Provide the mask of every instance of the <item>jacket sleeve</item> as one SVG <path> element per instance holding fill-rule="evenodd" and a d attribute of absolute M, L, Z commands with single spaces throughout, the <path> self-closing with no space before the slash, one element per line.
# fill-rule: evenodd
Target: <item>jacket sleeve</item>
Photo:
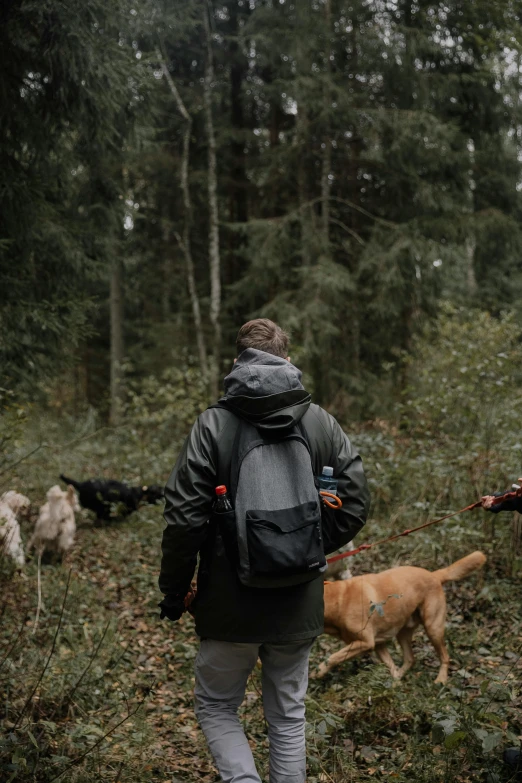
<path fill-rule="evenodd" d="M 332 466 L 334 470 L 334 476 L 338 481 L 338 489 L 337 493 L 343 504 L 342 508 L 330 514 L 325 514 L 326 519 L 323 523 L 323 534 L 325 554 L 330 554 L 351 541 L 365 524 L 368 515 L 370 504 L 370 496 L 361 458 L 340 426 L 334 418 L 329 416 L 331 425 L 332 453 Z"/>
<path fill-rule="evenodd" d="M 216 451 L 215 440 L 208 425 L 207 417 L 204 412 L 197 420 L 185 442 L 165 489 L 165 497 L 166 503 L 164 515 L 166 526 L 163 533 L 161 569 L 159 579 L 159 587 L 162 593 L 185 595 L 189 588 L 196 566 L 198 553 L 206 539 L 216 480 Z"/>
<path fill-rule="evenodd" d="M 488 510 L 494 513 L 498 513 L 504 511 L 515 511 L 522 514 L 522 498 L 520 496 L 491 506 Z M 506 493 L 495 493 L 495 497 L 498 497 Z M 507 493 L 512 490 L 506 490 Z"/>

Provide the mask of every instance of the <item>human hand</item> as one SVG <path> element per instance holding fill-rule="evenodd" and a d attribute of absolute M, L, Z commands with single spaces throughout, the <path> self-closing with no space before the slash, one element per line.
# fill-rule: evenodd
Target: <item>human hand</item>
<path fill-rule="evenodd" d="M 494 505 L 495 505 L 497 499 L 495 496 L 491 495 L 486 495 L 481 498 L 481 503 L 483 508 L 485 509 L 489 509 Z"/>
<path fill-rule="evenodd" d="M 196 588 L 192 586 L 184 599 L 184 604 L 186 611 L 193 615 L 194 613 L 192 606 L 192 604 L 196 596 Z"/>
<path fill-rule="evenodd" d="M 168 595 L 168 593 L 158 605 L 161 611 L 160 615 L 160 619 L 164 619 L 165 617 L 173 622 L 178 621 L 185 610 L 184 599 L 180 598 L 179 595 Z"/>

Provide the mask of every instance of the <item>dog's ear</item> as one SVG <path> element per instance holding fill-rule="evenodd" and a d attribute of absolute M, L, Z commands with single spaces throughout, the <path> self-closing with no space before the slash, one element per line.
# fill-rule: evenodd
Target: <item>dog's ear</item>
<path fill-rule="evenodd" d="M 8 504 L 14 513 L 17 514 L 23 509 L 30 507 L 30 502 L 28 498 L 18 493 L 13 492 L 11 496 L 9 497 Z"/>
<path fill-rule="evenodd" d="M 23 505 L 23 497 L 17 493 L 13 493 L 8 504 L 13 512 L 16 514 L 18 513 Z"/>

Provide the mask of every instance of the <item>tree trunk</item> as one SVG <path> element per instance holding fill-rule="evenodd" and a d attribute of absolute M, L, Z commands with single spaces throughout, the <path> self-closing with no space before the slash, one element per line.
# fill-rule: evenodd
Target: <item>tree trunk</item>
<path fill-rule="evenodd" d="M 351 344 L 352 361 L 353 375 L 355 379 L 359 379 L 360 373 L 361 338 L 360 329 L 360 318 L 358 297 L 352 302 L 351 313 Z"/>
<path fill-rule="evenodd" d="M 325 34 L 326 38 L 325 47 L 325 52 L 326 80 L 324 88 L 323 101 L 323 110 L 325 118 L 326 129 L 323 136 L 321 188 L 322 217 L 323 251 L 327 257 L 330 255 L 329 224 L 330 226 L 330 181 L 329 177 L 331 170 L 331 141 L 329 131 L 329 119 L 331 108 L 330 75 L 331 75 L 331 44 L 330 40 L 331 24 L 331 9 L 330 0 L 325 0 Z"/>
<path fill-rule="evenodd" d="M 467 144 L 470 158 L 470 164 L 468 178 L 468 205 L 466 209 L 470 216 L 469 225 L 465 242 L 465 258 L 466 283 L 467 293 L 470 297 L 474 297 L 478 290 L 475 267 L 476 240 L 475 227 L 472 217 L 475 209 L 474 202 L 474 192 L 475 149 L 473 139 L 469 139 Z"/>
<path fill-rule="evenodd" d="M 161 294 L 161 301 L 162 319 L 164 323 L 168 323 L 171 316 L 171 297 L 173 270 L 171 240 L 171 231 L 168 219 L 166 217 L 163 229 L 163 243 L 164 247 L 163 274 L 163 284 Z"/>
<path fill-rule="evenodd" d="M 515 577 L 517 573 L 517 569 L 516 567 L 518 558 L 522 552 L 522 515 L 516 512 L 515 513 L 512 522 L 512 537 L 511 560 L 512 560 L 511 567 L 511 576 Z"/>
<path fill-rule="evenodd" d="M 311 235 L 313 230 L 311 209 L 309 205 L 306 165 L 306 158 L 305 154 L 306 146 L 307 129 L 308 125 L 304 105 L 300 104 L 298 109 L 297 122 L 298 162 L 297 180 L 298 190 L 298 196 L 301 232 L 301 253 L 302 263 L 305 267 L 311 265 Z"/>
<path fill-rule="evenodd" d="M 239 16 L 251 13 L 245 9 L 241 11 L 238 3 L 229 3 L 229 25 L 230 33 L 227 54 L 230 65 L 230 118 L 232 129 L 232 134 L 230 142 L 231 160 L 228 189 L 229 219 L 231 223 L 247 223 L 249 214 L 248 197 L 250 188 L 246 172 L 246 158 L 244 133 L 245 127 L 242 93 L 243 82 L 248 71 L 248 60 L 242 51 L 238 41 L 240 32 Z M 226 258 L 222 260 L 222 280 L 232 284 L 242 276 L 246 260 L 243 253 L 246 249 L 245 234 L 230 229 L 227 233 L 227 249 Z M 236 306 L 232 317 L 242 318 L 242 310 Z"/>
<path fill-rule="evenodd" d="M 116 426 L 120 423 L 123 397 L 123 375 L 122 370 L 124 346 L 123 341 L 123 270 L 121 260 L 115 259 L 112 265 L 110 283 L 110 317 L 111 331 L 110 354 L 110 425 Z"/>
<path fill-rule="evenodd" d="M 200 370 L 204 378 L 208 380 L 208 366 L 205 340 L 202 323 L 200 306 L 197 291 L 191 247 L 191 234 L 192 209 L 188 179 L 188 173 L 190 153 L 190 141 L 192 126 L 192 120 L 184 104 L 160 51 L 156 48 L 156 55 L 161 65 L 162 71 L 174 97 L 178 109 L 186 123 L 184 134 L 180 174 L 180 184 L 184 207 L 184 220 L 183 237 L 176 233 L 176 238 L 184 254 L 187 273 L 187 280 L 195 327 Z"/>
<path fill-rule="evenodd" d="M 230 221 L 247 222 L 248 218 L 248 182 L 246 174 L 246 165 L 245 142 L 243 135 L 245 127 L 242 100 L 242 84 L 248 68 L 248 61 L 241 51 L 238 42 L 239 31 L 238 6 L 235 2 L 229 6 L 230 22 L 230 40 L 228 50 L 230 61 L 230 91 L 231 121 L 233 132 L 231 143 L 232 158 L 230 196 L 231 205 L 230 212 Z"/>
<path fill-rule="evenodd" d="M 331 170 L 331 142 L 328 134 L 326 133 L 323 140 L 322 161 L 321 193 L 322 209 L 322 230 L 324 251 L 329 257 L 329 247 L 330 241 L 329 237 L 330 215 L 329 203 L 330 195 L 330 181 L 329 177 Z"/>
<path fill-rule="evenodd" d="M 360 279 L 360 249 L 353 242 L 349 267 L 356 287 L 351 299 L 350 313 L 351 325 L 351 354 L 350 371 L 355 383 L 355 388 L 359 389 L 359 384 L 361 369 L 361 312 L 358 287 Z M 355 120 L 353 126 L 353 139 L 350 149 L 350 157 L 348 165 L 352 204 L 360 204 L 359 166 L 362 150 L 361 138 Z M 359 21 L 355 10 L 352 19 L 352 28 L 351 43 L 352 47 L 351 68 L 354 75 L 358 73 L 359 58 L 358 53 L 358 41 Z M 349 225 L 356 235 L 360 235 L 361 230 L 360 219 L 360 213 L 355 209 L 351 209 Z M 354 77 L 354 89 L 357 93 L 358 82 Z M 354 104 L 357 105 L 358 96 L 354 96 Z"/>
<path fill-rule="evenodd" d="M 221 364 L 221 271 L 219 237 L 219 218 L 217 194 L 217 171 L 216 148 L 212 109 L 212 88 L 214 77 L 213 55 L 209 14 L 212 6 L 205 3 L 203 14 L 207 46 L 207 58 L 204 85 L 204 96 L 205 118 L 208 146 L 208 194 L 209 216 L 209 252 L 210 274 L 210 320 L 213 331 L 213 363 L 211 375 L 211 396 L 216 399 L 218 395 Z"/>
<path fill-rule="evenodd" d="M 302 299 L 305 306 L 302 314 L 303 322 L 304 344 L 306 359 L 305 369 L 309 372 L 313 380 L 314 401 L 321 405 L 323 401 L 323 383 L 321 334 L 317 326 L 310 317 L 315 303 L 320 296 L 320 290 L 309 282 L 317 252 L 322 240 L 317 241 L 315 221 L 316 214 L 311 202 L 309 184 L 311 179 L 315 185 L 314 167 L 307 152 L 311 143 L 310 123 L 307 102 L 309 98 L 307 87 L 307 80 L 310 67 L 310 44 L 307 38 L 310 28 L 309 9 L 308 4 L 296 4 L 297 73 L 298 77 L 296 88 L 297 100 L 296 133 L 295 137 L 297 150 L 297 196 L 299 208 L 300 228 L 300 241 L 303 291 Z M 309 178 L 308 166 L 313 173 Z"/>
<path fill-rule="evenodd" d="M 478 289 L 475 271 L 475 257 L 476 241 L 474 232 L 471 232 L 468 236 L 465 243 L 466 253 L 466 265 L 467 287 L 469 296 L 472 297 L 476 294 Z"/>
<path fill-rule="evenodd" d="M 187 272 L 187 281 L 192 308 L 195 327 L 200 369 L 204 378 L 208 381 L 209 374 L 208 369 L 206 345 L 203 329 L 199 299 L 196 286 L 194 266 L 191 250 L 190 230 L 191 226 L 191 204 L 188 183 L 188 168 L 192 122 L 190 120 L 187 124 L 184 136 L 181 172 L 181 183 L 185 212 L 183 239 L 181 241 L 178 234 L 178 241 L 184 253 Z"/>

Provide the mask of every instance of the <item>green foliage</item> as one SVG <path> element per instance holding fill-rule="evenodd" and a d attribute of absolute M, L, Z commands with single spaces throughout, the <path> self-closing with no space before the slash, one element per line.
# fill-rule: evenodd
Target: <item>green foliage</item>
<path fill-rule="evenodd" d="M 42 381 L 55 376 L 62 366 L 70 361 L 80 341 L 93 334 L 92 319 L 96 303 L 91 284 L 104 272 L 108 244 L 114 246 L 114 226 L 123 223 L 118 196 L 106 185 L 110 178 L 107 163 L 111 154 L 122 162 L 122 149 L 134 103 L 139 100 L 136 82 L 131 82 L 133 64 L 132 49 L 119 30 L 131 6 L 124 0 L 108 5 L 98 1 L 61 3 L 10 0 L 1 7 L 0 44 L 10 67 L 0 74 L 2 102 L 0 129 L 0 186 L 2 206 L 0 217 L 0 277 L 3 295 L 0 310 L 0 359 L 4 386 L 22 388 L 28 397 L 36 397 Z M 96 187 L 97 173 L 105 162 L 105 188 Z"/>
<path fill-rule="evenodd" d="M 265 313 L 293 330 L 298 356 L 316 400 L 359 418 L 385 414 L 385 367 L 398 359 L 437 312 L 441 300 L 477 305 L 496 315 L 518 301 L 520 289 L 520 75 L 514 65 L 520 58 L 520 19 L 512 0 L 492 4 L 468 0 L 451 9 L 427 2 L 390 7 L 363 2 L 273 3 L 228 1 L 210 4 L 215 79 L 212 88 L 218 163 L 224 364 L 232 358 L 234 332 L 246 318 Z M 0 76 L 4 110 L 0 127 L 1 185 L 4 203 L 0 220 L 1 360 L 6 385 L 21 387 L 34 398 L 62 364 L 76 362 L 86 379 L 82 401 L 97 405 L 107 398 L 109 345 L 108 272 L 114 257 L 124 260 L 125 354 L 140 377 L 161 373 L 166 358 L 177 364 L 196 344 L 184 257 L 180 242 L 186 217 L 181 194 L 181 154 L 186 124 L 163 70 L 165 66 L 192 120 L 188 179 L 192 203 L 191 244 L 205 337 L 212 342 L 209 314 L 207 151 L 202 88 L 207 55 L 201 3 L 191 0 L 174 3 L 120 0 L 107 6 L 96 0 L 69 3 L 9 1 L 2 9 L 1 44 L 12 67 Z"/>
<path fill-rule="evenodd" d="M 18 458 L 18 451 L 25 438 L 28 412 L 27 407 L 19 403 L 11 390 L 0 389 L 0 477 L 13 469 L 15 462 Z"/>
<path fill-rule="evenodd" d="M 444 438 L 458 432 L 461 445 L 467 449 L 473 443 L 486 449 L 493 441 L 510 449 L 517 440 L 517 433 L 512 424 L 519 414 L 522 398 L 520 390 L 522 353 L 520 328 L 511 314 L 497 319 L 482 311 L 456 310 L 450 306 L 443 306 L 438 321 L 417 340 L 410 357 L 405 358 L 409 370 L 410 384 L 403 394 L 404 401 L 399 407 L 402 428 L 414 429 L 428 438 Z"/>
<path fill-rule="evenodd" d="M 93 527 L 88 512 L 78 516 L 77 546 L 66 563 L 42 568 L 43 604 L 39 630 L 32 636 L 36 599 L 36 563 L 28 562 L 25 580 L 6 570 L 0 574 L 2 623 L 0 631 L 0 691 L 3 705 L 0 769 L 15 781 L 49 783 L 57 773 L 85 783 L 116 777 L 123 783 L 145 783 L 177 777 L 187 783 L 211 783 L 216 776 L 192 711 L 193 661 L 198 646 L 190 616 L 170 627 L 157 623 L 156 590 L 162 524 L 160 508 L 146 507 L 124 521 L 103 528 Z M 338 667 L 322 681 L 311 680 L 307 702 L 308 777 L 314 783 L 374 780 L 381 772 L 394 780 L 457 783 L 485 774 L 501 776 L 501 748 L 514 744 L 520 731 L 522 624 L 520 613 L 520 564 L 516 561 L 508 514 L 498 517 L 477 510 L 355 557 L 350 564 L 356 575 L 405 563 L 436 569 L 479 547 L 489 556 L 485 570 L 446 589 L 448 601 L 447 637 L 452 663 L 447 687 L 434 686 L 437 665 L 432 648 L 420 631 L 414 641 L 417 663 L 400 684 L 392 681 L 387 669 L 363 657 Z M 372 515 L 358 540 L 371 542 L 467 504 L 483 492 L 506 487 L 520 472 L 520 451 L 511 411 L 518 403 L 519 331 L 509 315 L 498 321 L 479 312 L 444 307 L 434 328 L 418 338 L 406 369 L 408 384 L 395 420 L 380 420 L 346 429 L 363 456 L 373 496 Z M 10 451 L 14 462 L 41 442 L 41 448 L 4 475 L 1 489 L 19 488 L 37 505 L 62 471 L 77 477 L 108 476 L 136 483 L 165 480 L 194 417 L 207 404 L 199 373 L 190 365 L 138 382 L 128 368 L 131 392 L 121 428 L 101 428 L 94 409 L 75 419 L 50 413 L 29 416 Z M 267 768 L 266 728 L 262 714 L 260 672 L 256 669 L 250 678 L 241 715 L 262 774 Z M 487 426 L 474 410 L 489 405 L 493 388 L 495 434 L 485 461 L 484 438 Z M 339 640 L 322 636 L 312 652 L 312 671 L 339 646 Z M 60 616 L 69 566 L 73 573 L 61 623 Z M 368 607 L 368 611 L 387 614 L 387 601 Z M 450 405 L 452 426 L 447 426 L 442 407 Z M 51 651 L 50 661 L 34 694 L 30 697 Z M 31 524 L 22 521 L 23 539 L 27 541 Z"/>
<path fill-rule="evenodd" d="M 140 564 L 131 565 L 137 541 L 127 533 L 121 565 L 126 571 L 112 572 L 112 581 L 102 594 L 106 574 L 105 563 L 91 551 L 75 562 L 69 575 L 65 566 L 43 567 L 42 579 L 45 604 L 39 629 L 32 635 L 30 627 L 34 618 L 33 590 L 25 591 L 16 577 L 3 581 L 3 604 L 4 622 L 1 633 L 2 653 L 0 676 L 0 688 L 7 697 L 0 742 L 0 774 L 5 781 L 50 781 L 59 776 L 86 782 L 97 778 L 100 758 L 109 753 L 108 769 L 121 771 L 132 757 L 133 772 L 144 782 L 153 780 L 154 772 L 150 751 L 151 729 L 145 718 L 145 705 L 152 699 L 153 678 L 142 668 L 135 666 L 139 639 L 131 624 L 118 618 L 108 596 L 121 600 L 132 573 L 135 587 L 141 588 L 142 614 L 153 613 L 154 593 L 150 580 L 144 579 Z M 34 563 L 28 566 L 32 582 L 37 569 Z M 126 611 L 122 603 L 118 612 Z"/>
<path fill-rule="evenodd" d="M 103 528 L 92 528 L 88 513 L 79 515 L 78 543 L 67 564 L 42 568 L 44 606 L 38 631 L 32 635 L 36 598 L 36 563 L 28 562 L 24 581 L 7 572 L 0 575 L 3 619 L 0 641 L 7 654 L 0 675 L 4 731 L 0 745 L 0 769 L 15 780 L 48 783 L 61 772 L 85 783 L 117 777 L 123 783 L 142 783 L 176 776 L 188 783 L 212 782 L 216 776 L 192 711 L 192 670 L 197 644 L 191 617 L 174 626 L 157 625 L 157 582 L 162 509 L 146 507 L 125 521 Z M 351 565 L 356 574 L 402 564 L 438 568 L 479 547 L 489 555 L 486 569 L 468 580 L 446 587 L 448 610 L 447 636 L 452 660 L 449 684 L 441 690 L 433 682 L 437 667 L 432 648 L 420 632 L 414 641 L 417 663 L 400 684 L 391 681 L 388 670 L 364 657 L 338 667 L 323 681 L 311 680 L 307 702 L 308 774 L 312 783 L 342 783 L 352 776 L 365 782 L 385 773 L 394 780 L 429 783 L 503 774 L 499 759 L 503 746 L 515 744 L 520 728 L 520 660 L 522 629 L 519 607 L 520 574 L 513 556 L 509 519 L 498 518 L 495 530 L 485 512 L 476 511 L 353 558 Z M 480 313 L 444 308 L 434 328 L 418 338 L 407 368 L 408 385 L 395 422 L 381 420 L 347 430 L 363 457 L 373 496 L 372 516 L 359 540 L 373 541 L 469 503 L 484 491 L 506 486 L 521 472 L 510 410 L 517 400 L 518 330 L 510 316 L 497 321 Z M 133 482 L 165 480 L 193 419 L 207 402 L 198 372 L 190 366 L 133 383 L 123 426 L 110 431 L 99 427 L 94 410 L 75 420 L 62 415 L 29 416 L 11 454 L 16 460 L 42 441 L 41 448 L 6 474 L 3 487 L 18 487 L 38 505 L 61 471 L 79 477 L 108 475 Z M 266 731 L 260 696 L 260 672 L 253 671 L 241 714 L 262 773 L 267 767 Z M 491 404 L 491 388 L 497 390 L 498 405 L 492 421 L 498 429 L 486 463 L 482 444 L 486 427 L 474 410 Z M 312 670 L 339 646 L 338 640 L 322 636 L 313 648 Z M 60 615 L 69 565 L 73 574 L 61 624 Z M 57 628 L 56 643 L 40 685 L 28 702 L 51 650 Z M 451 404 L 454 427 L 446 427 L 442 407 Z M 386 614 L 387 601 L 368 609 Z M 25 541 L 31 528 L 22 522 Z"/>
<path fill-rule="evenodd" d="M 129 396 L 124 415 L 129 424 L 126 428 L 125 447 L 131 460 L 133 450 L 148 454 L 149 471 L 159 471 L 160 475 L 165 475 L 165 457 L 171 460 L 177 445 L 181 443 L 197 417 L 208 406 L 208 389 L 197 367 L 191 366 L 183 368 L 167 368 L 159 377 L 149 376 L 130 388 Z M 171 468 L 173 464 L 169 465 L 167 460 L 166 468 Z"/>

